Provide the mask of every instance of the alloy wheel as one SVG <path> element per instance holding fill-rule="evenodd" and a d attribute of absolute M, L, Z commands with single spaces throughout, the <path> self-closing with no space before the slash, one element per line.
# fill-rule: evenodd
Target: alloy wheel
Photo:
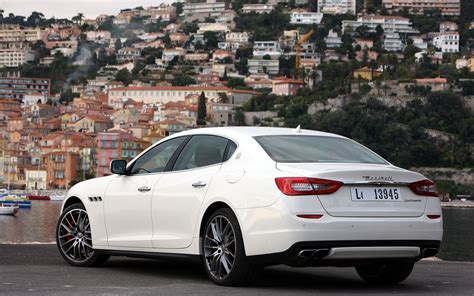
<path fill-rule="evenodd" d="M 225 216 L 219 215 L 214 217 L 208 225 L 205 232 L 204 249 L 205 262 L 209 271 L 213 277 L 220 280 L 224 279 L 229 275 L 233 268 L 236 257 L 236 238 L 234 229 L 230 221 Z"/>
<path fill-rule="evenodd" d="M 92 247 L 92 243 L 90 223 L 88 215 L 86 211 L 81 209 L 72 209 L 62 217 L 58 227 L 58 240 L 60 248 L 64 255 L 68 257 L 71 260 L 78 263 L 86 261 L 94 255 L 94 251 Z"/>

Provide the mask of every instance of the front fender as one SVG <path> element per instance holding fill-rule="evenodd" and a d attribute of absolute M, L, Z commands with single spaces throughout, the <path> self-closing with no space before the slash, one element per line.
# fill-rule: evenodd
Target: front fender
<path fill-rule="evenodd" d="M 81 182 L 73 186 L 67 193 L 64 202 L 63 201 L 61 213 L 67 205 L 69 205 L 72 198 L 79 199 L 84 206 L 88 214 L 91 227 L 92 242 L 95 249 L 96 248 L 102 246 L 108 246 L 107 232 L 105 223 L 104 210 L 105 195 L 112 176 L 92 179 Z"/>

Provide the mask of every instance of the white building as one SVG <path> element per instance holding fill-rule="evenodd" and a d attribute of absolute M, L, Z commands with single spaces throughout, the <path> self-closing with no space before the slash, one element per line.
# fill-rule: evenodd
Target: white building
<path fill-rule="evenodd" d="M 341 37 L 338 36 L 337 32 L 336 32 L 331 29 L 328 34 L 328 35 L 325 39 L 326 46 L 329 48 L 336 48 L 340 47 L 343 43 Z"/>
<path fill-rule="evenodd" d="M 244 43 L 248 43 L 249 39 L 249 34 L 246 32 L 230 32 L 225 35 L 225 41 L 228 42 L 235 42 Z"/>
<path fill-rule="evenodd" d="M 170 62 L 171 61 L 176 57 L 181 58 L 179 57 L 183 57 L 186 53 L 186 51 L 182 48 L 173 48 L 169 49 L 165 49 L 162 53 L 162 61 L 166 62 Z"/>
<path fill-rule="evenodd" d="M 99 42 L 107 42 L 111 40 L 111 33 L 108 31 L 89 31 L 88 33 L 87 31 L 86 37 L 88 41 Z"/>
<path fill-rule="evenodd" d="M 220 13 L 229 8 L 228 3 L 229 2 L 216 2 L 216 0 L 207 0 L 206 2 L 202 3 L 185 3 L 183 6 L 183 15 L 202 14 L 204 14 L 216 17 L 219 16 Z"/>
<path fill-rule="evenodd" d="M 428 46 L 427 42 L 424 41 L 423 38 L 419 37 L 414 37 L 410 38 L 413 40 L 413 45 L 422 50 L 427 50 Z"/>
<path fill-rule="evenodd" d="M 277 59 L 281 56 L 282 52 L 282 50 L 279 42 L 277 41 L 255 41 L 254 43 L 253 52 L 253 56 L 257 58 L 257 59 L 262 57 L 266 55 L 268 55 L 273 59 Z"/>
<path fill-rule="evenodd" d="M 47 180 L 47 171 L 43 169 L 36 169 L 32 168 L 30 169 L 26 169 L 25 171 L 26 183 L 26 189 L 29 190 L 46 190 Z"/>
<path fill-rule="evenodd" d="M 249 59 L 248 62 L 248 69 L 251 74 L 263 73 L 268 74 L 275 75 L 279 73 L 279 60 L 273 60 L 253 59 Z"/>
<path fill-rule="evenodd" d="M 26 49 L 0 49 L 0 68 L 5 67 L 17 67 L 26 63 L 31 62 L 35 60 L 35 55 L 33 51 Z"/>
<path fill-rule="evenodd" d="M 401 51 L 405 48 L 405 46 L 401 40 L 399 34 L 395 32 L 385 32 L 384 35 L 384 39 L 383 48 L 388 51 L 394 52 Z"/>
<path fill-rule="evenodd" d="M 323 17 L 323 13 L 313 12 L 292 12 L 291 14 L 291 18 L 290 23 L 293 24 L 300 24 L 304 25 L 319 24 L 321 23 Z"/>
<path fill-rule="evenodd" d="M 22 101 L 25 106 L 33 106 L 33 105 L 38 103 L 38 101 L 41 101 L 42 104 L 45 104 L 47 102 L 47 98 L 45 95 L 38 92 L 30 92 L 32 93 L 25 94 Z"/>
<path fill-rule="evenodd" d="M 356 0 L 318 0 L 318 12 L 320 12 L 326 14 L 343 14 L 350 13 L 355 15 L 356 13 Z"/>
<path fill-rule="evenodd" d="M 434 37 L 432 42 L 434 46 L 441 50 L 442 53 L 455 53 L 459 52 L 459 33 L 457 32 L 444 32 Z"/>
<path fill-rule="evenodd" d="M 211 23 L 209 24 L 205 24 L 201 25 L 197 32 L 198 34 L 202 34 L 209 31 L 212 32 L 222 32 L 226 33 L 231 31 L 230 30 L 229 28 L 226 24 L 218 23 Z"/>
<path fill-rule="evenodd" d="M 238 42 L 229 42 L 225 41 L 227 42 L 218 42 L 218 48 L 224 50 L 229 50 L 234 51 L 238 49 L 238 48 L 243 46 L 245 44 Z"/>
<path fill-rule="evenodd" d="M 244 14 L 253 12 L 259 14 L 265 13 L 269 13 L 274 9 L 274 5 L 260 3 L 258 4 L 244 4 L 242 8 L 242 11 Z"/>
<path fill-rule="evenodd" d="M 375 30 L 378 25 L 382 27 L 384 31 L 389 31 L 401 33 L 413 34 L 417 34 L 420 32 L 414 29 L 410 19 L 404 17 L 398 16 L 387 16 L 375 15 L 373 16 L 367 16 L 359 17 L 356 21 L 346 20 L 342 21 L 343 30 L 347 30 L 349 28 L 354 31 L 361 26 L 368 26 L 371 30 Z"/>

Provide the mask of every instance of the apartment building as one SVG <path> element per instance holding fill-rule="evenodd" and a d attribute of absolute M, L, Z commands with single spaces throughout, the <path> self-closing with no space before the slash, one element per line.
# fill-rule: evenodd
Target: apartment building
<path fill-rule="evenodd" d="M 35 42 L 42 39 L 43 35 L 41 29 L 37 28 L 32 29 L 30 28 L 22 28 L 18 25 L 8 24 L 0 24 L 0 43 L 3 42 Z"/>
<path fill-rule="evenodd" d="M 35 52 L 28 49 L 12 49 L 8 48 L 10 49 L 0 49 L 0 68 L 5 67 L 18 67 L 22 65 L 27 63 L 32 62 L 35 60 Z"/>
<path fill-rule="evenodd" d="M 183 15 L 203 14 L 212 16 L 217 17 L 222 12 L 229 8 L 229 6 L 228 2 L 218 2 L 215 0 L 207 0 L 206 2 L 202 3 L 191 3 L 191 2 L 183 4 Z"/>
<path fill-rule="evenodd" d="M 141 56 L 141 50 L 137 48 L 134 48 L 128 47 L 126 48 L 121 48 L 121 49 L 117 51 L 117 61 L 120 63 L 132 61 L 134 61 L 140 58 Z"/>
<path fill-rule="evenodd" d="M 461 0 L 383 0 L 382 3 L 387 9 L 392 10 L 399 10 L 407 8 L 412 12 L 417 13 L 422 13 L 426 10 L 431 10 L 436 9 L 441 11 L 443 15 L 458 16 L 461 14 Z"/>
<path fill-rule="evenodd" d="M 216 101 L 220 98 L 218 93 L 226 93 L 229 97 L 236 91 L 224 86 L 184 86 L 186 87 L 169 86 L 141 87 L 135 86 L 137 87 L 122 87 L 113 89 L 109 91 L 109 103 L 111 106 L 113 101 L 122 101 L 130 98 L 136 101 L 142 102 L 146 104 L 151 104 L 173 102 L 185 100 L 186 96 L 193 94 L 199 95 L 203 92 L 208 100 L 214 100 Z"/>
<path fill-rule="evenodd" d="M 54 151 L 56 152 L 51 152 L 46 155 L 46 160 L 47 182 L 49 188 L 68 188 L 71 181 L 77 179 L 78 175 L 79 158 L 79 154 L 74 152 L 66 151 Z"/>
<path fill-rule="evenodd" d="M 401 40 L 400 36 L 398 33 L 394 32 L 385 32 L 384 37 L 383 48 L 388 51 L 394 52 L 401 51 L 405 48 L 405 46 Z"/>
<path fill-rule="evenodd" d="M 387 16 L 377 15 L 369 16 L 370 15 L 360 17 L 355 21 L 350 20 L 346 20 L 342 21 L 343 30 L 349 28 L 354 31 L 361 26 L 368 26 L 371 30 L 375 30 L 377 26 L 381 26 L 385 31 L 391 31 L 399 33 L 413 34 L 417 34 L 420 32 L 413 28 L 413 24 L 411 22 L 409 18 L 398 16 Z"/>
<path fill-rule="evenodd" d="M 97 158 L 98 165 L 97 172 L 97 177 L 110 175 L 110 170 L 109 166 L 111 161 L 115 159 L 123 159 L 127 161 L 131 160 L 143 151 L 148 147 L 148 143 L 135 137 L 131 134 L 120 130 L 112 131 L 100 133 L 98 135 Z"/>
<path fill-rule="evenodd" d="M 305 25 L 320 24 L 322 20 L 323 16 L 323 14 L 322 13 L 314 12 L 292 12 L 291 15 L 290 23 L 293 24 Z"/>
<path fill-rule="evenodd" d="M 256 41 L 254 42 L 253 51 L 253 56 L 257 58 L 261 58 L 264 56 L 268 55 L 273 59 L 278 59 L 281 55 L 283 52 L 281 48 L 280 43 L 277 41 Z"/>
<path fill-rule="evenodd" d="M 348 13 L 356 15 L 356 0 L 318 0 L 318 12 L 335 15 L 336 14 L 346 14 Z"/>
<path fill-rule="evenodd" d="M 278 74 L 279 70 L 279 60 L 277 59 L 272 60 L 256 59 L 249 59 L 248 62 L 248 69 L 251 74 L 263 73 L 268 74 L 274 75 Z"/>
<path fill-rule="evenodd" d="M 326 44 L 327 48 L 335 48 L 339 47 L 343 44 L 342 39 L 338 34 L 336 31 L 334 31 L 331 29 L 328 34 L 326 38 L 324 39 Z"/>
<path fill-rule="evenodd" d="M 459 52 L 459 33 L 457 32 L 443 32 L 445 33 L 440 33 L 436 36 L 434 37 L 432 42 L 434 46 L 441 50 L 442 53 L 455 53 Z"/>
<path fill-rule="evenodd" d="M 46 96 L 50 96 L 50 86 L 51 84 L 50 79 L 42 78 L 8 78 L 0 77 L 0 97 L 5 98 L 10 98 L 14 99 L 23 100 L 25 94 L 35 93 L 39 93 Z"/>

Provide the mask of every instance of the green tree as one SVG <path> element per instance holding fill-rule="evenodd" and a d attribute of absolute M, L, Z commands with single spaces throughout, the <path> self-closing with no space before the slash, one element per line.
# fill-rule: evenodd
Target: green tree
<path fill-rule="evenodd" d="M 199 97 L 198 104 L 197 124 L 200 126 L 205 126 L 206 124 L 207 110 L 206 106 L 206 102 L 207 98 L 206 99 L 205 95 L 203 91 Z"/>
<path fill-rule="evenodd" d="M 175 78 L 171 82 L 173 86 L 187 86 L 189 85 L 196 84 L 196 80 L 190 76 L 186 74 L 182 73 L 178 74 L 180 75 L 175 76 Z"/>
<path fill-rule="evenodd" d="M 235 88 L 239 86 L 246 86 L 244 79 L 240 78 L 230 77 L 227 83 L 227 86 L 231 88 Z"/>
<path fill-rule="evenodd" d="M 131 83 L 133 79 L 132 74 L 125 68 L 118 71 L 115 77 L 115 81 L 117 81 L 121 82 L 125 85 L 127 86 Z"/>

